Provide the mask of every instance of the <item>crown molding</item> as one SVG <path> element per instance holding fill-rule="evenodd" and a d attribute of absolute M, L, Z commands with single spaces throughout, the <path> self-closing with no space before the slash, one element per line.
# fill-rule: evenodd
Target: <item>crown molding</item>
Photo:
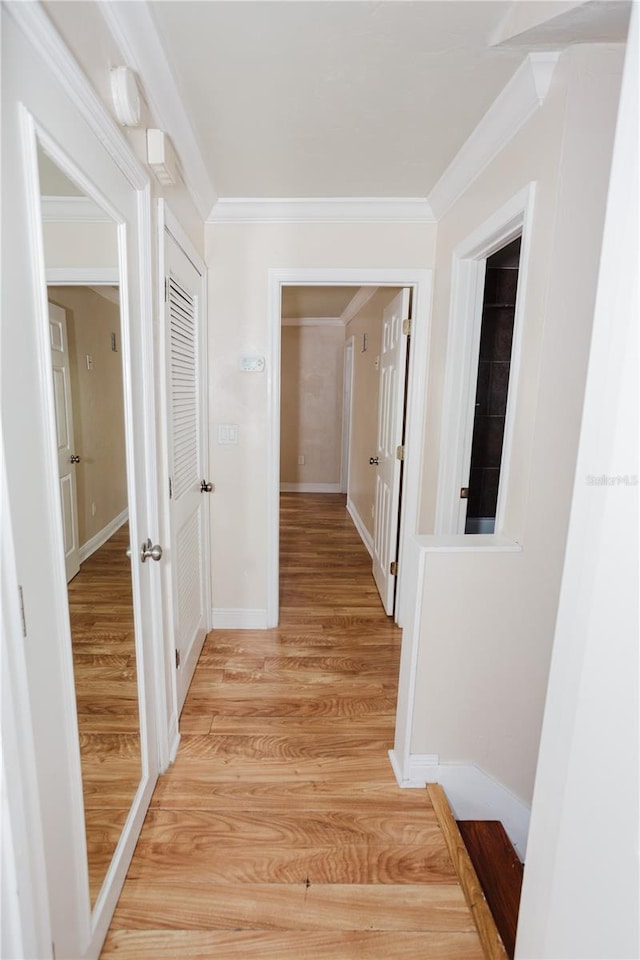
<path fill-rule="evenodd" d="M 557 52 L 529 53 L 517 70 L 461 148 L 431 192 L 428 199 L 437 220 L 441 218 L 487 166 L 500 152 L 543 103 L 549 91 L 555 67 L 559 57 Z"/>
<path fill-rule="evenodd" d="M 135 189 L 142 190 L 150 182 L 147 173 L 133 153 L 126 139 L 101 100 L 90 85 L 83 71 L 69 50 L 40 3 L 32 2 L 16 2 L 2 4 L 27 38 L 36 53 L 53 73 L 60 85 L 109 154 Z"/>
<path fill-rule="evenodd" d="M 138 0 L 134 3 L 112 2 L 108 0 L 99 0 L 99 8 L 127 65 L 139 75 L 144 95 L 158 126 L 168 134 L 178 157 L 185 185 L 201 217 L 205 219 L 216 197 L 214 186 L 189 119 L 189 115 L 168 62 L 156 24 L 145 0 Z"/>
<path fill-rule="evenodd" d="M 207 219 L 207 223 L 266 223 L 289 222 L 336 222 L 340 223 L 359 222 L 406 222 L 429 223 L 435 222 L 432 210 L 426 200 L 421 198 L 347 198 L 220 198 L 215 202 Z"/>
<path fill-rule="evenodd" d="M 113 223 L 113 219 L 96 203 L 86 196 L 43 196 L 41 200 L 42 222 L 54 221 L 61 222 L 75 221 L 92 222 L 106 222 Z"/>

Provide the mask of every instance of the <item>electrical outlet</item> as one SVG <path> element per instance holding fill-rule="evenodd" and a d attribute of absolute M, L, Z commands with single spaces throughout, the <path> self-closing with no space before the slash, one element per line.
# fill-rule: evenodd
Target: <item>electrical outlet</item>
<path fill-rule="evenodd" d="M 92 371 L 94 368 L 93 359 L 92 355 L 87 354 L 86 357 L 86 366 L 88 371 Z"/>
<path fill-rule="evenodd" d="M 301 455 L 298 455 L 297 461 L 298 465 L 304 465 L 305 463 L 305 456 L 300 454 Z"/>

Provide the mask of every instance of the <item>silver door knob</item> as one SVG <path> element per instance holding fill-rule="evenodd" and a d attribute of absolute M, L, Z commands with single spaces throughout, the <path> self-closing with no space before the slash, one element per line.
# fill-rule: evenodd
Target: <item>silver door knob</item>
<path fill-rule="evenodd" d="M 141 545 L 141 560 L 143 563 L 150 558 L 156 561 L 161 559 L 163 552 L 162 548 L 159 544 L 153 545 L 151 539 L 147 539 L 147 541 Z"/>
<path fill-rule="evenodd" d="M 214 486 L 212 482 L 208 482 L 202 479 L 200 490 L 203 493 L 209 493 L 214 490 Z"/>
<path fill-rule="evenodd" d="M 378 465 L 379 463 L 379 457 L 370 457 L 369 460 L 370 465 Z"/>
<path fill-rule="evenodd" d="M 81 459 L 79 455 L 71 455 L 69 459 L 70 464 L 71 463 L 79 463 Z"/>

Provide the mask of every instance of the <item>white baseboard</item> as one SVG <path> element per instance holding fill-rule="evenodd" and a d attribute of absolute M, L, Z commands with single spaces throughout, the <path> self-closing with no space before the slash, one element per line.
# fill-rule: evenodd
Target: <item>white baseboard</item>
<path fill-rule="evenodd" d="M 125 508 L 121 513 L 112 520 L 102 529 L 79 548 L 79 562 L 82 563 L 102 546 L 128 519 L 128 509 Z"/>
<path fill-rule="evenodd" d="M 267 616 L 267 609 L 225 608 L 214 608 L 211 612 L 211 623 L 213 629 L 232 629 L 263 630 L 268 629 Z"/>
<path fill-rule="evenodd" d="M 341 493 L 341 483 L 294 483 L 280 482 L 280 492 L 320 493 Z"/>
<path fill-rule="evenodd" d="M 393 750 L 389 754 L 393 770 L 399 785 L 406 788 L 424 788 L 427 783 L 440 783 L 443 787 L 452 810 L 456 819 L 500 820 L 520 859 L 525 862 L 531 808 L 521 800 L 506 787 L 475 764 L 441 763 L 437 755 L 410 755 L 407 776 L 403 777 L 399 759 Z"/>
<path fill-rule="evenodd" d="M 169 735 L 169 764 L 171 764 L 175 761 L 180 743 L 181 735 L 178 728 L 178 721 L 175 715 L 172 717 Z M 167 771 L 161 771 L 162 774 Z"/>
<path fill-rule="evenodd" d="M 359 514 L 352 501 L 348 497 L 346 507 L 348 512 L 355 526 L 358 533 L 369 553 L 372 558 L 373 556 L 373 538 L 366 528 Z"/>

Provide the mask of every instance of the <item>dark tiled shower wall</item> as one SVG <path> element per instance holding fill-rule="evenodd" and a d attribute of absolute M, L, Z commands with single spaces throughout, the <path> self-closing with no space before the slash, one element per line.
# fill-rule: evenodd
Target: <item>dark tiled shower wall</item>
<path fill-rule="evenodd" d="M 507 398 L 518 271 L 513 269 L 487 269 L 481 335 L 469 488 L 470 489 L 467 517 L 495 517 Z"/>

